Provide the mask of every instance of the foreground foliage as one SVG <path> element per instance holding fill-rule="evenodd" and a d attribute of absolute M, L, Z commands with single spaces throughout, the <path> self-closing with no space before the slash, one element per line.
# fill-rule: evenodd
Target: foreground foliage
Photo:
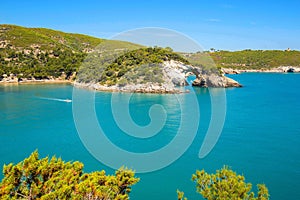
<path fill-rule="evenodd" d="M 83 173 L 83 164 L 79 162 L 64 162 L 59 158 L 53 157 L 50 159 L 47 157 L 40 159 L 37 151 L 35 151 L 27 158 L 15 165 L 11 164 L 4 166 L 3 172 L 5 176 L 0 184 L 0 199 L 41 199 L 45 200 L 50 199 L 76 199 L 80 200 L 85 199 L 93 200 L 104 199 L 129 199 L 129 194 L 131 190 L 131 186 L 137 183 L 139 179 L 135 177 L 134 172 L 125 168 L 121 168 L 115 172 L 115 175 L 106 175 L 104 171 L 98 171 L 90 173 Z"/>
<path fill-rule="evenodd" d="M 252 187 L 251 183 L 245 183 L 245 177 L 237 174 L 226 166 L 221 169 L 222 170 L 217 170 L 215 174 L 209 174 L 203 170 L 197 170 L 195 174 L 192 175 L 192 179 L 196 184 L 197 192 L 201 194 L 205 199 L 210 200 L 219 200 L 223 199 L 234 200 L 269 200 L 269 195 L 267 187 L 263 184 L 257 184 L 258 189 L 258 193 L 256 198 L 254 192 L 251 191 Z M 178 199 L 181 200 L 186 199 L 183 192 L 177 191 Z"/>

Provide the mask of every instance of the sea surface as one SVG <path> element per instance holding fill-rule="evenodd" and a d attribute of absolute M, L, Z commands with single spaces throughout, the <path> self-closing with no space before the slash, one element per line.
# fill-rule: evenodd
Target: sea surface
<path fill-rule="evenodd" d="M 195 184 L 191 180 L 191 175 L 198 169 L 203 169 L 212 173 L 226 165 L 230 166 L 233 170 L 245 176 L 247 182 L 253 183 L 253 189 L 256 190 L 256 184 L 263 183 L 268 187 L 272 199 L 276 200 L 287 199 L 300 199 L 300 74 L 278 74 L 246 73 L 230 76 L 243 84 L 244 88 L 236 88 L 226 89 L 226 117 L 224 126 L 218 142 L 210 153 L 205 158 L 199 159 L 198 154 L 208 129 L 211 118 L 211 92 L 218 92 L 218 89 L 212 90 L 195 88 L 200 115 L 199 126 L 196 137 L 191 145 L 181 157 L 169 166 L 154 172 L 137 174 L 141 179 L 139 183 L 132 188 L 131 199 L 151 200 L 156 199 L 176 199 L 176 189 L 182 190 L 189 199 L 201 199 L 200 195 L 196 193 Z M 76 128 L 72 111 L 73 102 L 63 101 L 72 98 L 73 89 L 72 85 L 0 85 L 0 165 L 11 163 L 18 163 L 38 148 L 41 157 L 55 155 L 67 161 L 74 161 L 78 160 L 84 163 L 86 172 L 104 169 L 109 174 L 115 173 L 113 169 L 103 164 L 91 155 L 82 142 Z M 168 144 L 176 135 L 180 123 L 182 106 L 195 106 L 183 101 L 185 105 L 179 105 L 174 95 L 135 94 L 130 98 L 129 111 L 133 121 L 140 126 L 145 126 L 150 123 L 149 110 L 153 104 L 162 105 L 165 109 L 167 116 L 166 122 L 158 134 L 152 137 L 144 139 L 128 136 L 119 128 L 114 119 L 111 106 L 112 93 L 98 92 L 95 95 L 95 111 L 100 125 L 108 138 L 116 145 L 131 152 L 142 153 L 158 150 Z M 102 153 L 109 154 L 111 149 L 107 149 Z M 190 118 L 191 122 L 197 119 Z M 0 178 L 4 178 L 1 173 Z"/>

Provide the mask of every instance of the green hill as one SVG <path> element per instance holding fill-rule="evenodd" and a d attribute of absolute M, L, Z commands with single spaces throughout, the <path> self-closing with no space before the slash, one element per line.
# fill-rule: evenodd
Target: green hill
<path fill-rule="evenodd" d="M 49 29 L 41 28 L 28 28 L 12 25 L 0 25 L 0 35 L 1 41 L 7 41 L 9 44 L 18 49 L 22 49 L 31 47 L 32 45 L 39 46 L 39 50 L 50 50 L 54 48 L 58 48 L 59 47 L 77 51 L 83 51 L 89 48 L 93 48 L 104 40 L 84 35 L 67 33 L 62 32 Z"/>
<path fill-rule="evenodd" d="M 239 69 L 267 69 L 274 68 L 282 66 L 289 66 L 300 67 L 300 51 L 291 51 L 269 50 L 244 50 L 242 51 L 234 51 L 236 52 L 227 51 L 211 52 L 210 55 L 213 59 L 218 67 L 230 68 Z"/>
<path fill-rule="evenodd" d="M 5 74 L 13 74 L 17 75 L 19 79 L 29 79 L 33 77 L 34 79 L 56 78 L 63 75 L 68 79 L 73 73 L 77 71 L 79 67 L 88 53 L 93 51 L 98 45 L 105 42 L 109 44 L 111 48 L 125 48 L 131 50 L 141 46 L 127 42 L 101 39 L 80 34 L 66 33 L 49 29 L 41 28 L 28 28 L 12 25 L 0 25 L 0 78 Z"/>

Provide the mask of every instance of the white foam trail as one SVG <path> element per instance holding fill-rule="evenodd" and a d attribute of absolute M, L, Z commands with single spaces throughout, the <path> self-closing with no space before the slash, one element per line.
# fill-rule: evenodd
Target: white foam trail
<path fill-rule="evenodd" d="M 55 101 L 65 102 L 69 103 L 73 101 L 69 99 L 65 99 L 53 98 L 39 97 L 41 99 Z"/>

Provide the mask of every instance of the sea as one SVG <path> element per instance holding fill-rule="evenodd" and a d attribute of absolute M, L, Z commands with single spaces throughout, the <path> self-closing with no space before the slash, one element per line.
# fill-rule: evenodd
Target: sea
<path fill-rule="evenodd" d="M 114 174 L 116 166 L 121 165 L 114 156 L 111 146 L 106 146 L 97 140 L 97 135 L 90 135 L 100 147 L 93 150 L 88 143 L 85 136 L 91 134 L 95 116 L 102 131 L 114 147 L 124 150 L 125 154 L 121 159 L 130 168 L 138 167 L 136 176 L 140 178 L 140 182 L 133 186 L 129 198 L 134 200 L 177 199 L 176 189 L 183 191 L 188 199 L 202 199 L 201 195 L 196 192 L 196 185 L 191 179 L 192 174 L 203 169 L 209 173 L 213 173 L 224 166 L 228 166 L 234 171 L 245 176 L 247 182 L 252 183 L 253 191 L 257 191 L 256 185 L 262 183 L 269 189 L 270 199 L 276 200 L 287 199 L 300 199 L 300 74 L 286 73 L 282 74 L 264 73 L 245 73 L 228 76 L 240 82 L 245 87 L 221 89 L 190 88 L 191 92 L 187 94 L 135 94 L 98 92 L 75 88 L 71 85 L 65 84 L 46 84 L 0 85 L 0 166 L 10 163 L 18 163 L 30 155 L 33 151 L 38 150 L 40 157 L 56 155 L 66 161 L 79 161 L 84 163 L 84 172 L 90 172 L 100 170 L 105 170 L 107 174 Z M 209 127 L 215 125 L 221 128 L 219 133 L 215 133 L 213 145 L 206 156 L 199 156 L 199 151 L 209 133 Z M 221 108 L 225 109 L 224 118 L 215 115 L 214 109 L 220 109 L 217 101 L 213 101 L 213 95 L 221 93 L 226 101 Z M 143 163 L 149 152 L 156 152 L 158 157 L 151 163 Z M 175 145 L 174 152 L 169 151 L 168 156 L 160 154 L 167 145 Z M 158 133 L 152 134 L 146 129 L 151 127 L 151 123 L 157 123 L 158 128 L 152 130 Z M 92 96 L 93 105 L 85 107 L 92 101 L 74 101 L 79 98 L 84 99 Z M 80 115 L 80 108 L 84 113 L 86 109 L 92 108 L 94 113 Z M 84 124 L 87 128 L 83 128 L 78 125 L 80 117 L 84 117 Z M 128 152 L 140 156 L 133 159 L 126 156 Z M 182 140 L 172 143 L 177 138 L 177 134 L 181 134 Z M 197 103 L 187 100 L 192 94 Z M 124 127 L 124 125 L 135 124 L 135 128 Z M 130 136 L 130 130 L 141 130 L 134 133 Z M 210 123 L 217 117 L 217 124 Z M 111 158 L 117 162 L 106 161 Z M 178 132 L 183 127 L 184 133 Z M 172 161 L 173 153 L 177 155 Z M 77 96 L 73 96 L 75 89 Z M 120 105 L 114 108 L 115 103 Z M 0 174 L 1 180 L 4 174 Z M 187 137 L 190 141 L 186 142 Z"/>

